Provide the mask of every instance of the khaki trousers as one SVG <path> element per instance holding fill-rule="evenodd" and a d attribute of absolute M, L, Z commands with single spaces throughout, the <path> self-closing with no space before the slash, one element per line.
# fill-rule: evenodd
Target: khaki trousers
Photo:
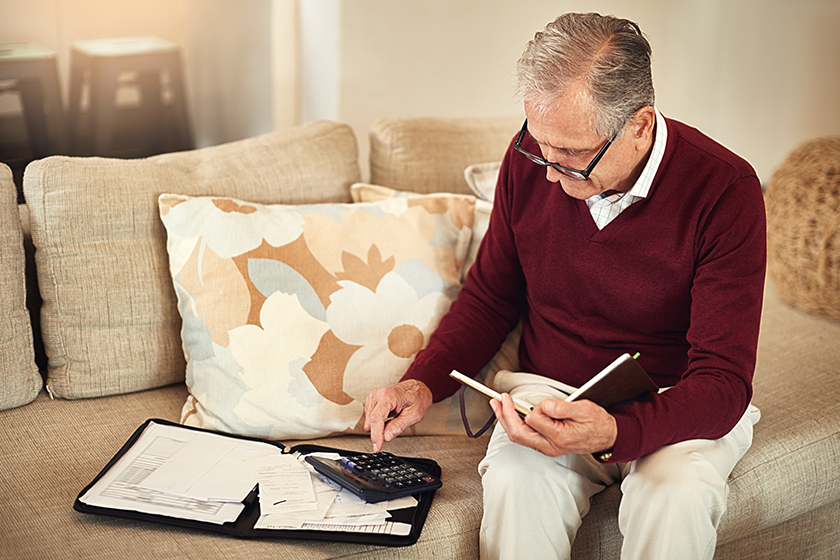
<path fill-rule="evenodd" d="M 602 465 L 588 455 L 566 455 L 553 458 L 510 441 L 500 424 L 496 426 L 479 469 L 483 484 L 484 510 L 480 533 L 481 559 L 568 559 L 577 530 L 589 510 L 590 498 L 611 484 L 620 483 L 623 496 L 619 509 L 619 527 L 623 537 L 621 559 L 626 560 L 712 559 L 715 550 L 718 525 L 725 511 L 728 491 L 727 477 L 752 443 L 753 424 L 761 417 L 759 410 L 751 405 L 729 434 L 717 440 L 691 440 L 664 447 L 649 455 L 628 463 Z M 556 390 L 527 385 L 509 391 L 518 400 L 532 405 L 547 397 L 557 398 Z"/>

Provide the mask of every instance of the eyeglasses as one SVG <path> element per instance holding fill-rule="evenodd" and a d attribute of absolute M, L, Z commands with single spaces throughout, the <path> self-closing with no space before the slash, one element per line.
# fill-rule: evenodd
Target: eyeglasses
<path fill-rule="evenodd" d="M 581 181 L 587 181 L 593 170 L 608 148 L 613 142 L 617 136 L 617 133 L 607 141 L 594 158 L 584 170 L 579 170 L 564 166 L 554 162 L 547 161 L 543 157 L 532 154 L 521 148 L 521 144 L 527 131 L 528 120 L 526 119 L 518 136 L 514 144 L 514 148 L 533 162 L 542 166 L 550 166 L 560 173 L 570 178 Z"/>

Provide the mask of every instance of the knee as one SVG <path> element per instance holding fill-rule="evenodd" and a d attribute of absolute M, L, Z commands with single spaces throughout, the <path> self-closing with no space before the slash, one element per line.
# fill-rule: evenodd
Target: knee
<path fill-rule="evenodd" d="M 701 508 L 708 511 L 724 508 L 728 491 L 726 482 L 711 463 L 688 451 L 675 462 L 673 455 L 666 460 L 651 456 L 639 459 L 622 483 L 623 502 L 646 504 L 648 508 L 653 502 L 660 508 L 673 511 L 691 508 Z"/>
<path fill-rule="evenodd" d="M 499 492 L 527 492 L 529 488 L 537 488 L 542 486 L 542 474 L 545 469 L 537 466 L 541 461 L 541 457 L 529 456 L 537 452 L 517 445 L 509 445 L 484 460 L 481 465 L 480 472 L 485 491 L 489 490 Z"/>
<path fill-rule="evenodd" d="M 526 508 L 518 511 L 527 511 L 535 507 L 548 505 L 551 511 L 561 511 L 568 512 L 575 518 L 568 522 L 573 525 L 580 522 L 580 517 L 586 514 L 589 508 L 589 498 L 604 487 L 589 480 L 585 473 L 581 472 L 575 456 L 548 457 L 528 448 L 517 445 L 510 445 L 485 458 L 480 467 L 485 505 L 493 504 L 497 507 L 514 508 L 519 507 Z"/>

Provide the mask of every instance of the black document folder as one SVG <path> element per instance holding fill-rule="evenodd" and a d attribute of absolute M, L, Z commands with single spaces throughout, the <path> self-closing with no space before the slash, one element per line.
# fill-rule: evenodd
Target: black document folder
<path fill-rule="evenodd" d="M 226 437 L 265 443 L 278 447 L 284 453 L 298 453 L 330 452 L 342 455 L 351 455 L 359 452 L 308 444 L 288 447 L 279 442 L 243 436 L 228 434 L 182 425 L 162 419 L 149 419 L 137 429 L 119 451 L 93 480 L 78 495 L 73 505 L 75 510 L 83 513 L 121 517 L 219 533 L 241 538 L 290 538 L 349 542 L 388 546 L 402 546 L 414 544 L 418 540 L 433 500 L 434 490 L 415 495 L 418 501 L 417 506 L 391 511 L 389 520 L 410 525 L 409 534 L 384 534 L 372 532 L 356 532 L 302 529 L 274 529 L 254 528 L 260 516 L 260 506 L 255 487 L 243 502 L 245 507 L 233 522 L 217 523 L 119 508 L 105 507 L 84 503 L 83 498 L 88 492 L 132 447 L 151 423 L 172 426 L 185 430 L 194 430 L 220 435 Z M 402 457 L 407 461 L 436 477 L 440 477 L 441 470 L 438 464 L 431 459 Z"/>

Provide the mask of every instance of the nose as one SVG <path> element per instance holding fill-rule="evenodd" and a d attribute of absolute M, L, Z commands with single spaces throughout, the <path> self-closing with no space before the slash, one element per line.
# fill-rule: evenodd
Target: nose
<path fill-rule="evenodd" d="M 541 146 L 540 148 L 541 154 L 545 160 L 553 162 L 559 162 L 563 156 L 563 154 L 556 151 L 549 147 L 547 149 Z M 558 183 L 563 176 L 563 175 L 550 165 L 546 167 L 546 179 L 552 183 Z"/>
<path fill-rule="evenodd" d="M 559 183 L 563 175 L 558 171 L 551 166 L 546 166 L 546 178 L 549 182 L 554 183 Z"/>

